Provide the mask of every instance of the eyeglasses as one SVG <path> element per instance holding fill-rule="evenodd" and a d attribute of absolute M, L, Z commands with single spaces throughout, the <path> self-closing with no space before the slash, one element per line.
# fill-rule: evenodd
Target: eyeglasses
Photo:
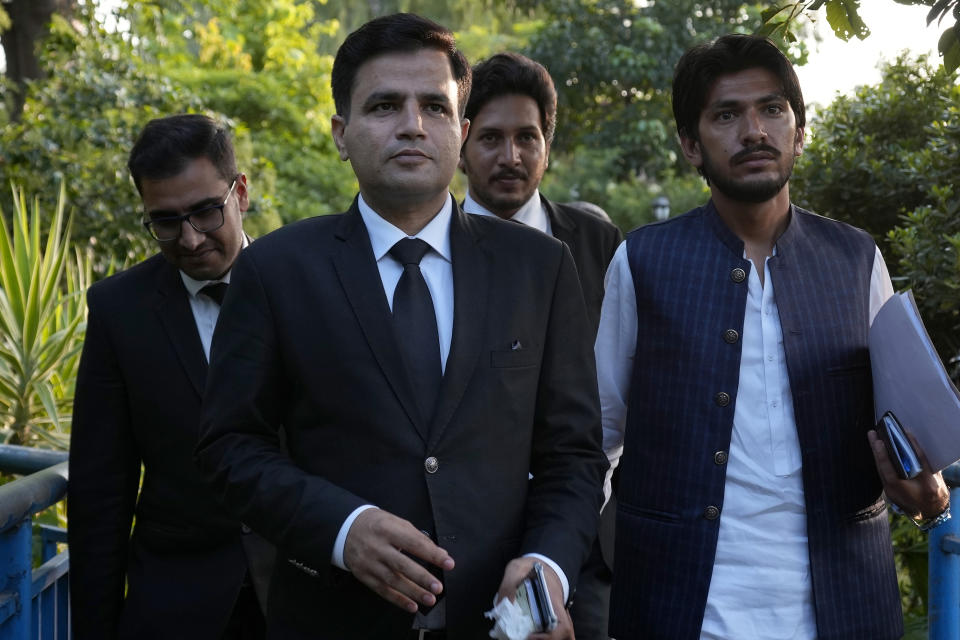
<path fill-rule="evenodd" d="M 187 221 L 193 229 L 200 233 L 208 233 L 216 230 L 224 225 L 224 209 L 237 183 L 239 176 L 235 177 L 221 203 L 204 207 L 179 216 L 163 216 L 143 220 L 143 225 L 158 242 L 169 242 L 178 239 L 181 234 L 183 221 Z"/>

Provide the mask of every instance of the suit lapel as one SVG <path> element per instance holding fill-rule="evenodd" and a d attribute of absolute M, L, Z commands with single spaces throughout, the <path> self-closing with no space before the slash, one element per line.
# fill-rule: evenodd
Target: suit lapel
<path fill-rule="evenodd" d="M 187 294 L 177 269 L 165 262 L 161 267 L 158 276 L 158 282 L 156 312 L 188 378 L 198 394 L 202 395 L 204 390 L 207 364 L 199 334 Z"/>
<path fill-rule="evenodd" d="M 548 200 L 541 196 L 541 201 L 550 221 L 552 235 L 556 238 L 567 244 L 570 249 L 572 254 L 576 255 L 576 224 L 572 218 L 563 211 L 555 206 Z"/>
<path fill-rule="evenodd" d="M 488 257 L 479 246 L 480 232 L 470 214 L 464 214 L 457 205 L 452 216 L 450 231 L 454 289 L 454 324 L 450 350 L 436 408 L 429 433 L 429 443 L 431 447 L 439 441 L 463 396 L 483 349 L 490 279 Z"/>
<path fill-rule="evenodd" d="M 343 243 L 342 249 L 333 256 L 334 267 L 362 331 L 379 365 L 410 420 L 423 440 L 427 442 L 428 426 L 420 416 L 416 401 L 394 335 L 390 312 L 368 234 L 361 217 L 355 201 L 349 212 L 343 218 L 336 235 Z"/>

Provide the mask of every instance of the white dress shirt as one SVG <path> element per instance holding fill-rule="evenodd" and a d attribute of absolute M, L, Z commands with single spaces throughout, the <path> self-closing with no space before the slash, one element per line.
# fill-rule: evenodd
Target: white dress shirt
<path fill-rule="evenodd" d="M 549 217 L 542 203 L 538 189 L 510 219 L 552 236 L 552 228 Z M 464 200 L 463 209 L 466 213 L 478 215 L 494 216 L 496 215 L 474 200 L 468 190 Z"/>
<path fill-rule="evenodd" d="M 700 639 L 761 638 L 781 640 L 808 640 L 816 638 L 806 531 L 806 509 L 801 472 L 801 456 L 775 292 L 766 258 L 762 286 L 755 266 L 750 271 L 744 320 L 740 372 L 717 547 Z M 628 397 L 637 337 L 637 313 L 634 283 L 624 243 L 620 244 L 606 275 L 606 290 L 595 349 L 602 414 L 604 447 L 612 466 L 604 486 L 609 496 L 609 477 L 622 454 Z M 881 253 L 876 250 L 870 284 L 870 321 L 894 291 Z"/>
<path fill-rule="evenodd" d="M 180 270 L 180 276 L 188 294 L 188 299 L 199 334 L 205 357 L 209 363 L 212 338 L 221 307 L 209 297 L 205 295 L 199 295 L 199 291 L 207 285 L 221 282 L 229 284 L 230 280 L 230 269 L 224 276 L 217 280 L 196 280 Z M 240 249 L 246 248 L 249 243 L 245 234 Z"/>
<path fill-rule="evenodd" d="M 449 232 L 453 209 L 453 200 L 449 194 L 441 209 L 422 230 L 413 236 L 408 236 L 405 232 L 389 222 L 368 206 L 361 194 L 358 198 L 358 207 L 369 237 L 388 303 L 392 312 L 393 296 L 398 282 L 403 272 L 403 267 L 388 251 L 399 241 L 405 238 L 418 238 L 428 243 L 432 249 L 423 256 L 420 267 L 432 298 L 437 320 L 442 366 L 444 372 L 450 350 L 454 318 L 454 299 L 453 276 Z M 350 528 L 359 514 L 376 505 L 363 505 L 349 514 L 340 529 L 334 545 L 331 562 L 340 569 L 348 570 L 343 557 L 346 538 Z M 539 554 L 526 554 L 541 560 L 556 572 L 563 586 L 564 601 L 568 598 L 569 586 L 565 574 L 553 560 Z"/>

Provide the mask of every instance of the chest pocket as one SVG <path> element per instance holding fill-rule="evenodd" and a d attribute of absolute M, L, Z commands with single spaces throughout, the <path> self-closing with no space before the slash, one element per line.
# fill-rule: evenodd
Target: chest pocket
<path fill-rule="evenodd" d="M 540 353 L 539 349 L 531 348 L 520 348 L 508 350 L 498 350 L 490 352 L 490 363 L 492 368 L 517 368 L 534 366 L 538 364 L 540 360 Z"/>

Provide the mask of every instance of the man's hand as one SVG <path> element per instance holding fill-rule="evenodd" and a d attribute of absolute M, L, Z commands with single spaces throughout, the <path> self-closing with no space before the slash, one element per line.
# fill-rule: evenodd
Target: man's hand
<path fill-rule="evenodd" d="M 907 434 L 923 467 L 919 475 L 911 479 L 903 479 L 898 476 L 888 455 L 885 444 L 877 435 L 876 431 L 870 430 L 867 434 L 878 472 L 882 481 L 887 498 L 899 507 L 910 517 L 917 519 L 927 519 L 935 517 L 944 511 L 949 504 L 949 492 L 940 472 L 930 473 L 930 465 L 924 452 L 911 434 Z"/>
<path fill-rule="evenodd" d="M 546 581 L 553 607 L 558 619 L 558 624 L 552 633 L 535 633 L 530 635 L 528 640 L 574 640 L 574 632 L 571 619 L 564 605 L 563 598 L 562 585 L 559 578 L 549 565 L 542 563 Z M 537 559 L 532 557 L 522 557 L 512 560 L 507 566 L 497 596 L 497 602 L 505 597 L 514 602 L 518 586 L 530 572 Z"/>
<path fill-rule="evenodd" d="M 383 598 L 395 605 L 412 613 L 418 611 L 418 602 L 431 607 L 443 589 L 441 582 L 425 568 L 409 557 L 405 553 L 448 571 L 454 569 L 454 561 L 445 550 L 437 546 L 422 532 L 418 530 L 409 522 L 380 509 L 366 509 L 354 520 L 347 535 L 344 548 L 344 562 L 356 578 Z"/>

